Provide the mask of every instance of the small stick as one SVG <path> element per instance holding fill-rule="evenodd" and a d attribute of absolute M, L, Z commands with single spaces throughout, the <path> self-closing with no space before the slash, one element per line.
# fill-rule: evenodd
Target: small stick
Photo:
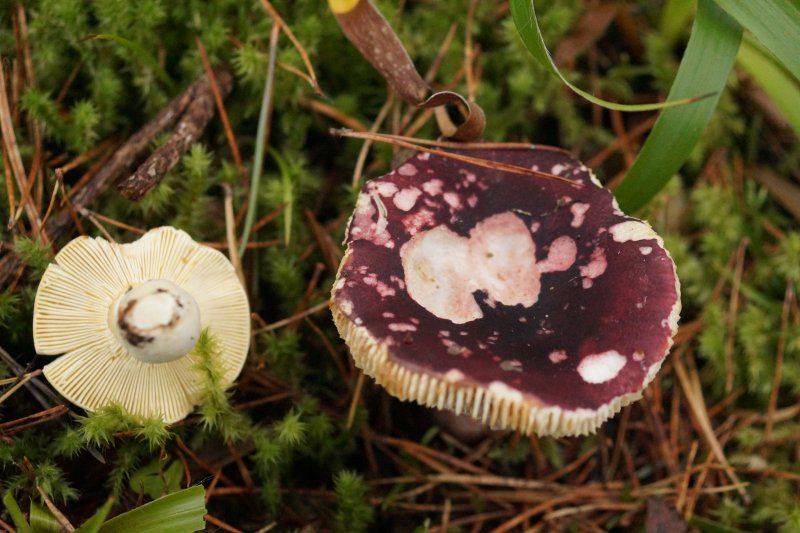
<path fill-rule="evenodd" d="M 13 220 L 11 216 L 16 210 L 16 204 L 14 187 L 7 153 L 4 146 L 2 149 L 3 164 L 6 188 L 9 205 L 9 215 L 8 224 L 11 225 Z"/>
<path fill-rule="evenodd" d="M 367 131 L 366 126 L 359 120 L 343 113 L 334 107 L 321 101 L 310 98 L 301 98 L 300 104 L 310 109 L 335 120 L 347 127 L 356 131 Z"/>
<path fill-rule="evenodd" d="M 23 192 L 27 187 L 27 180 L 21 156 L 18 147 L 13 124 L 11 118 L 11 113 L 6 90 L 6 82 L 2 67 L 0 69 L 0 132 L 2 132 L 2 142 L 8 157 L 12 173 L 16 181 L 18 188 Z M 39 216 L 33 201 L 29 196 L 27 200 L 23 205 L 34 233 L 38 234 L 40 230 L 40 225 Z M 46 235 L 42 235 L 43 239 L 46 239 Z M 0 62 L 2 62 L 2 57 L 0 57 Z"/>
<path fill-rule="evenodd" d="M 105 228 L 97 219 L 92 212 L 85 208 L 79 208 L 79 213 L 84 217 L 89 219 L 92 223 L 103 235 L 109 242 L 115 243 L 117 242 Z"/>
<path fill-rule="evenodd" d="M 208 58 L 205 47 L 199 37 L 195 37 L 196 43 L 199 50 L 204 69 L 208 78 L 210 86 L 214 99 L 232 154 L 235 164 L 240 173 L 244 173 L 244 169 L 240 154 L 228 117 L 223 101 L 222 95 L 214 73 Z"/>
<path fill-rule="evenodd" d="M 41 373 L 41 369 L 28 373 L 19 379 L 18 382 L 11 387 L 4 393 L 0 397 L 0 405 L 30 380 L 35 377 L 39 376 Z"/>
<path fill-rule="evenodd" d="M 108 224 L 131 232 L 140 235 L 146 234 L 146 231 L 141 229 L 116 220 L 85 208 L 84 209 L 85 211 L 92 214 L 96 219 L 100 221 Z"/>
<path fill-rule="evenodd" d="M 790 305 L 794 298 L 794 288 L 791 282 L 789 282 L 786 289 L 781 316 L 781 328 L 778 342 L 773 382 L 768 403 L 768 407 L 766 417 L 766 423 L 763 435 L 762 442 L 761 454 L 765 459 L 769 450 L 767 443 L 770 439 L 773 427 L 773 422 L 774 415 L 777 405 L 778 395 L 782 374 L 782 370 L 786 345 L 786 340 L 789 322 Z"/>
<path fill-rule="evenodd" d="M 353 424 L 358 404 L 359 404 L 365 379 L 365 375 L 363 372 L 359 372 L 354 392 L 351 400 L 346 423 L 346 428 L 350 430 Z"/>
<path fill-rule="evenodd" d="M 75 530 L 74 526 L 69 521 L 66 517 L 54 504 L 40 486 L 37 485 L 37 489 L 45 504 L 53 516 L 63 529 L 70 533 L 74 532 Z"/>
<path fill-rule="evenodd" d="M 67 212 L 81 235 L 85 235 L 86 233 L 81 223 L 74 206 L 70 199 L 69 195 L 65 189 L 62 174 L 56 170 L 55 174 L 56 178 L 60 183 L 60 189 L 62 193 L 62 201 L 61 203 L 66 205 Z"/>
<path fill-rule="evenodd" d="M 207 521 L 221 529 L 222 529 L 231 533 L 244 533 L 244 532 L 211 515 L 207 514 L 203 517 Z"/>
<path fill-rule="evenodd" d="M 367 139 L 362 145 L 354 169 L 351 184 L 352 188 L 356 189 L 361 179 L 366 159 L 373 142 L 372 140 Z M 394 99 L 391 94 L 381 108 L 372 125 L 369 130 L 370 133 L 377 133 L 387 116 L 394 102 Z"/>
<path fill-rule="evenodd" d="M 246 249 L 257 249 L 270 247 L 278 245 L 282 243 L 282 239 L 272 239 L 274 240 L 258 241 L 252 241 L 247 244 Z M 212 248 L 220 250 L 228 250 L 228 245 L 227 241 L 223 243 L 203 241 L 198 243 L 200 244 Z"/>
<path fill-rule="evenodd" d="M 380 134 L 354 132 L 347 130 L 330 129 L 331 134 L 345 137 L 363 139 L 371 139 L 413 150 L 460 161 L 482 167 L 534 177 L 549 179 L 563 182 L 573 187 L 582 188 L 582 183 L 571 179 L 510 164 L 474 157 L 452 152 L 429 148 L 388 135 Z"/>
<path fill-rule="evenodd" d="M 733 391 L 734 378 L 734 367 L 733 354 L 735 342 L 736 324 L 736 318 L 738 309 L 739 295 L 739 291 L 743 274 L 745 255 L 749 240 L 744 237 L 739 244 L 736 254 L 736 264 L 734 273 L 734 277 L 731 288 L 731 300 L 730 298 L 727 320 L 727 334 L 725 350 L 726 379 L 725 384 L 725 390 L 728 395 Z"/>
<path fill-rule="evenodd" d="M 0 424 L 0 433 L 7 434 L 13 434 L 33 426 L 48 422 L 69 413 L 68 408 L 62 404 L 55 407 L 18 419 Z"/>
<path fill-rule="evenodd" d="M 235 227 L 233 208 L 232 191 L 230 184 L 223 184 L 224 194 L 224 207 L 226 231 L 226 238 L 229 258 L 232 264 L 242 286 L 246 287 L 245 279 L 239 255 L 237 251 L 236 238 L 234 233 Z"/>
<path fill-rule="evenodd" d="M 318 95 L 322 96 L 324 94 L 318 84 L 316 76 L 308 55 L 306 51 L 296 38 L 288 25 L 284 21 L 278 12 L 274 8 L 268 0 L 260 0 L 263 7 L 270 15 L 280 27 L 295 47 L 308 71 L 312 88 Z"/>
<path fill-rule="evenodd" d="M 197 141 L 214 112 L 214 101 L 208 77 L 204 76 L 201 83 L 196 86 L 192 99 L 167 141 L 154 152 L 148 158 L 132 175 L 118 184 L 118 190 L 126 198 L 133 201 L 137 201 L 150 191 L 179 160 L 192 144 Z M 230 72 L 219 68 L 217 75 L 220 91 L 226 95 L 232 88 L 233 78 Z"/>
<path fill-rule="evenodd" d="M 117 148 L 116 140 L 112 136 L 101 144 L 108 147 L 100 156 L 89 168 L 88 170 L 81 175 L 77 182 L 72 185 L 66 196 L 70 198 L 77 194 L 91 181 L 113 156 Z M 66 174 L 68 163 L 63 169 Z M 62 200 L 61 205 L 65 205 L 65 200 Z"/>
<path fill-rule="evenodd" d="M 473 48 L 472 31 L 478 0 L 471 0 L 468 7 L 465 30 L 464 65 L 466 85 L 467 85 L 467 98 L 471 101 L 475 102 L 476 84 L 477 86 L 473 70 L 474 53 Z"/>
<path fill-rule="evenodd" d="M 57 179 L 52 191 L 51 198 L 50 202 L 43 218 L 42 219 L 42 224 L 44 225 L 48 219 L 55 205 L 56 201 L 56 197 L 60 187 L 63 183 L 62 179 Z"/>
<path fill-rule="evenodd" d="M 328 308 L 329 302 L 325 301 L 303 311 L 297 313 L 285 319 L 283 319 L 258 329 L 253 332 L 255 334 L 263 333 L 284 327 L 305 317 L 319 312 Z"/>

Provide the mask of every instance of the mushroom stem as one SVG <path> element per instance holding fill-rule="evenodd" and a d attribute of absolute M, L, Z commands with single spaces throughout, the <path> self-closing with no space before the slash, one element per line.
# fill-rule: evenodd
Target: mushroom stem
<path fill-rule="evenodd" d="M 170 281 L 164 280 L 150 280 L 130 289 L 119 298 L 116 304 L 111 306 L 109 317 L 109 326 L 132 357 L 146 363 L 163 363 L 179 359 L 191 351 L 199 337 L 201 327 L 199 307 L 194 298 L 188 293 Z"/>

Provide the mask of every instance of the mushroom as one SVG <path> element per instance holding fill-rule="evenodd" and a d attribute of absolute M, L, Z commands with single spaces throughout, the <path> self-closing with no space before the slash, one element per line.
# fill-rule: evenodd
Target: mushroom
<path fill-rule="evenodd" d="M 332 291 L 331 307 L 334 320 L 357 365 L 398 398 L 470 415 L 496 427 L 543 435 L 578 435 L 591 433 L 625 405 L 640 398 L 644 387 L 652 381 L 670 349 L 680 313 L 680 291 L 674 265 L 659 236 L 644 222 L 625 215 L 587 167 L 560 149 L 538 147 L 529 149 L 461 150 L 457 152 L 567 178 L 574 184 L 469 164 L 439 155 L 419 153 L 390 173 L 367 183 L 359 196 L 346 236 L 347 249 Z"/>
<path fill-rule="evenodd" d="M 222 253 L 197 243 L 186 233 L 171 227 L 161 227 L 150 231 L 133 243 L 119 245 L 100 238 L 79 237 L 66 245 L 56 256 L 43 275 L 34 304 L 33 334 L 36 352 L 48 355 L 65 354 L 44 367 L 45 378 L 69 401 L 91 412 L 115 401 L 135 416 L 162 418 L 165 423 L 173 423 L 185 417 L 199 401 L 202 383 L 192 350 L 203 328 L 207 328 L 217 341 L 225 385 L 232 383 L 242 369 L 250 343 L 250 318 L 247 298 L 231 264 Z"/>

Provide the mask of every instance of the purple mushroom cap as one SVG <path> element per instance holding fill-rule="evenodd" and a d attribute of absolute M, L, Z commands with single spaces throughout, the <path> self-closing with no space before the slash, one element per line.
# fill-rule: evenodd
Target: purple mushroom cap
<path fill-rule="evenodd" d="M 428 153 L 418 154 L 390 173 L 367 183 L 360 194 L 346 237 L 347 250 L 333 289 L 331 306 L 335 321 L 358 366 L 396 397 L 472 415 L 496 427 L 515 429 L 527 434 L 577 435 L 590 433 L 627 404 L 640 398 L 642 389 L 654 378 L 672 344 L 680 310 L 680 293 L 675 267 L 659 236 L 645 222 L 623 215 L 612 196 L 581 162 L 557 148 L 472 150 L 459 153 L 569 178 L 581 185 L 478 166 Z"/>

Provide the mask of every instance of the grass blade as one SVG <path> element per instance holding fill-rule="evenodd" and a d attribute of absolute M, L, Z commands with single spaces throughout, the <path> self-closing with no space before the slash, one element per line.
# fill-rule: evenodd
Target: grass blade
<path fill-rule="evenodd" d="M 763 88 L 766 93 L 781 111 L 795 132 L 800 138 L 800 108 L 797 104 L 800 100 L 800 86 L 785 70 L 775 63 L 774 59 L 760 50 L 755 44 L 745 40 L 742 45 L 736 62 Z"/>
<path fill-rule="evenodd" d="M 205 526 L 204 516 L 206 512 L 204 499 L 205 491 L 202 486 L 198 485 L 165 496 L 132 510 L 119 515 L 104 523 L 99 529 L 100 533 L 125 533 L 134 531 L 138 533 L 158 533 L 168 531 L 179 531 L 186 532 L 203 530 Z"/>
<path fill-rule="evenodd" d="M 102 507 L 99 509 L 76 530 L 75 533 L 98 533 L 111 509 L 114 502 L 113 498 L 108 498 Z"/>
<path fill-rule="evenodd" d="M 2 502 L 5 508 L 8 512 L 12 520 L 18 529 L 19 533 L 33 533 L 33 530 L 25 518 L 11 491 L 9 491 L 3 497 Z"/>
<path fill-rule="evenodd" d="M 664 110 L 621 185 L 614 192 L 623 210 L 634 211 L 648 202 L 680 168 L 687 159 L 710 119 L 733 66 L 741 40 L 742 27 L 711 0 L 699 0 L 697 13 L 685 53 L 669 95 L 669 100 L 681 99 L 691 94 L 714 93 L 714 96 L 691 105 Z"/>
<path fill-rule="evenodd" d="M 792 73 L 795 78 L 800 79 L 800 4 L 795 0 L 713 0 L 742 26 L 748 30 Z"/>
<path fill-rule="evenodd" d="M 557 76 L 572 90 L 587 100 L 597 105 L 611 109 L 621 111 L 634 112 L 649 111 L 684 105 L 705 97 L 704 93 L 699 92 L 663 102 L 644 104 L 621 104 L 601 99 L 579 88 L 568 81 L 555 65 L 547 48 L 538 23 L 533 0 L 510 0 L 509 4 L 514 22 L 518 32 L 528 50 L 548 71 Z"/>

